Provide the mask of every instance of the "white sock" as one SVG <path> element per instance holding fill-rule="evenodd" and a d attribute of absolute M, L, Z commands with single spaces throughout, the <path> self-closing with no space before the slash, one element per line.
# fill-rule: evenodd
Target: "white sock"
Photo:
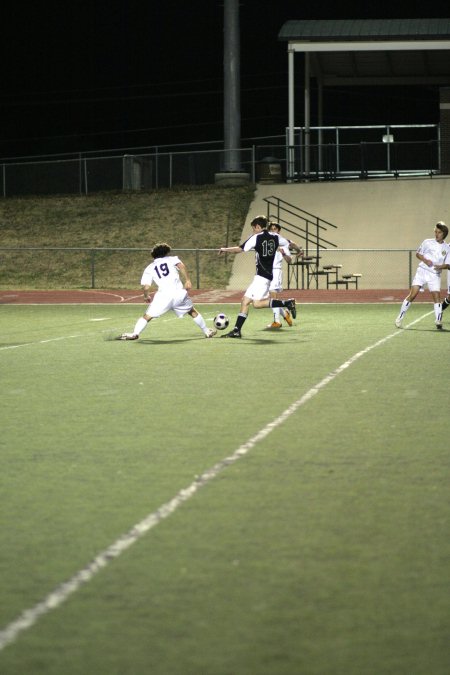
<path fill-rule="evenodd" d="M 280 319 L 281 309 L 282 308 L 276 307 L 273 308 L 274 322 L 280 323 Z"/>
<path fill-rule="evenodd" d="M 442 307 L 441 303 L 434 303 L 434 308 L 435 318 L 438 322 L 442 321 Z"/>
<path fill-rule="evenodd" d="M 399 316 L 398 315 L 398 319 L 402 319 L 404 315 L 408 309 L 411 303 L 407 300 L 405 299 L 402 304 Z"/>
<path fill-rule="evenodd" d="M 145 317 L 140 317 L 137 321 L 134 328 L 133 333 L 133 334 L 138 335 L 145 329 L 148 323 L 146 319 L 143 318 Z"/>
<path fill-rule="evenodd" d="M 208 330 L 205 322 L 203 316 L 199 313 L 196 317 L 192 317 L 194 321 L 200 328 L 204 333 Z"/>

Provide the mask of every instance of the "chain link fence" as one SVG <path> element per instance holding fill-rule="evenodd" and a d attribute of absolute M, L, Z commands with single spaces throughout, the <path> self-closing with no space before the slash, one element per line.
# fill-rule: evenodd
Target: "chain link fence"
<path fill-rule="evenodd" d="M 310 144 L 305 144 L 305 130 L 296 127 L 293 146 L 288 146 L 287 135 L 247 139 L 245 147 L 229 150 L 223 149 L 223 143 L 215 142 L 182 146 L 121 149 L 68 155 L 27 158 L 6 158 L 0 161 L 1 196 L 6 197 L 33 195 L 72 194 L 85 195 L 103 191 L 148 190 L 173 187 L 177 185 L 203 185 L 215 183 L 217 174 L 223 173 L 230 151 L 235 155 L 241 171 L 249 175 L 251 182 L 277 182 L 309 180 L 334 180 L 338 178 L 364 178 L 384 176 L 398 177 L 402 175 L 434 175 L 440 172 L 440 138 L 438 125 L 401 125 L 397 127 L 380 125 L 373 127 L 327 127 L 310 129 Z"/>
<path fill-rule="evenodd" d="M 115 289 L 139 288 L 142 271 L 151 261 L 150 249 L 140 248 L 114 248 L 0 247 L 0 288 L 5 289 L 73 289 L 78 288 Z M 312 262 L 307 265 L 295 263 L 284 268 L 284 288 L 291 289 L 337 288 L 333 282 L 344 274 L 359 274 L 358 289 L 405 289 L 409 287 L 417 265 L 414 249 L 322 249 L 314 252 L 309 251 Z M 174 249 L 173 253 L 181 258 L 188 268 L 194 289 L 231 289 L 242 290 L 247 287 L 255 271 L 254 253 L 219 255 L 216 249 Z M 442 287 L 446 288 L 447 276 L 444 272 L 442 276 Z M 322 273 L 323 267 L 334 266 L 328 274 Z"/>
<path fill-rule="evenodd" d="M 0 247 L 0 289 L 73 289 L 78 288 L 115 289 L 139 288 L 141 275 L 145 267 L 152 261 L 150 248 L 109 248 L 15 247 Z M 179 255 L 187 267 L 194 288 L 225 288 L 231 275 L 233 260 L 231 256 L 219 255 L 216 249 L 172 249 L 173 255 Z"/>

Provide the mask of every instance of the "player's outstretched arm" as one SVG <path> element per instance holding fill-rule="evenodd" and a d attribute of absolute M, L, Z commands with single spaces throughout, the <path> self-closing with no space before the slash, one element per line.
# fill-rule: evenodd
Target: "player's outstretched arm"
<path fill-rule="evenodd" d="M 221 247 L 218 251 L 219 255 L 223 254 L 224 253 L 241 253 L 243 249 L 239 246 L 233 246 L 231 247 Z"/>
<path fill-rule="evenodd" d="M 290 240 L 290 250 L 295 253 L 296 257 L 302 257 L 304 256 L 304 252 L 303 248 L 299 246 L 295 241 Z"/>
<path fill-rule="evenodd" d="M 284 248 L 280 247 L 279 250 L 283 257 L 283 258 L 288 264 L 292 262 L 292 259 L 288 251 L 287 252 Z"/>

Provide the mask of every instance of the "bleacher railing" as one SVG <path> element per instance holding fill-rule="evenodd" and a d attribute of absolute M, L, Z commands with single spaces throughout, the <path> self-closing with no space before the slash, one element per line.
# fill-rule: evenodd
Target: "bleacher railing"
<path fill-rule="evenodd" d="M 412 175 L 427 175 L 432 176 L 440 172 L 440 127 L 436 124 L 423 124 L 419 125 L 374 125 L 361 127 L 347 126 L 323 127 L 298 127 L 294 129 L 294 144 L 287 149 L 286 176 L 288 180 L 301 180 L 351 178 L 365 179 L 370 177 L 385 176 L 397 177 Z"/>
<path fill-rule="evenodd" d="M 303 248 L 305 257 L 314 257 L 318 266 L 319 253 L 321 249 L 329 247 L 336 247 L 336 245 L 324 236 L 331 229 L 337 229 L 336 225 L 323 219 L 316 215 L 310 213 L 302 208 L 279 197 L 272 195 L 263 200 L 267 205 L 267 215 L 268 219 L 279 223 L 283 229 L 283 234 L 289 238 L 289 235 L 296 237 L 295 242 Z"/>

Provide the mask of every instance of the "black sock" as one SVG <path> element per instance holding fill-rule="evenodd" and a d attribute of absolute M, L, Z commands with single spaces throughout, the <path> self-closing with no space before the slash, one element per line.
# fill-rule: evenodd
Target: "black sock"
<path fill-rule="evenodd" d="M 270 300 L 270 305 L 268 305 L 272 308 L 277 307 L 286 307 L 289 303 L 289 301 L 273 299 Z"/>
<path fill-rule="evenodd" d="M 240 333 L 241 328 L 246 320 L 247 319 L 247 315 L 243 314 L 238 314 L 235 325 L 235 329 L 239 331 Z"/>
<path fill-rule="evenodd" d="M 450 304 L 450 302 L 448 298 L 447 297 L 443 300 L 442 305 L 442 311 L 444 311 Z"/>

